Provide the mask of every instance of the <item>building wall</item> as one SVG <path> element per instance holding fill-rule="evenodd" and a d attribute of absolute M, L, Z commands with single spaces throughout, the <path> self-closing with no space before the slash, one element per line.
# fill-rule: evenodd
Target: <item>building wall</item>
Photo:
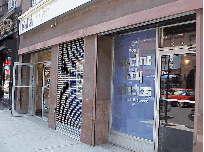
<path fill-rule="evenodd" d="M 85 52 L 84 75 L 83 98 L 82 124 L 81 135 L 81 141 L 90 145 L 104 143 L 108 141 L 108 110 L 110 99 L 111 52 L 111 38 L 107 37 L 97 37 L 97 35 L 91 35 L 85 37 Z M 158 0 L 147 1 L 138 0 L 140 1 L 127 0 L 129 1 L 121 0 L 108 0 L 104 1 L 94 1 L 84 5 L 72 11 L 68 12 L 61 16 L 56 18 L 56 25 L 53 29 L 50 25 L 54 24 L 55 20 L 51 20 L 21 35 L 20 49 L 37 44 L 44 41 L 69 33 L 82 29 L 103 23 L 131 14 L 169 3 L 176 1 L 174 0 Z M 50 103 L 51 107 L 49 117 L 49 121 L 48 125 L 54 129 L 55 127 L 55 116 L 54 111 L 56 104 L 56 88 L 51 89 L 51 98 Z M 54 59 L 52 55 L 52 67 L 56 72 L 57 67 L 53 65 L 57 63 L 57 59 Z M 30 7 L 27 2 L 23 1 L 23 12 Z M 57 78 L 55 74 L 51 79 L 53 86 L 56 86 L 56 80 Z M 55 45 L 52 54 L 57 55 L 57 45 Z M 118 28 L 121 27 L 122 22 L 118 22 L 114 24 L 116 24 Z M 108 26 L 108 23 L 105 25 Z"/>
<path fill-rule="evenodd" d="M 6 49 L 3 51 L 4 50 L 0 50 L 0 53 L 3 57 L 4 55 L 4 61 L 7 57 L 11 57 L 10 74 L 10 87 L 9 95 L 10 105 L 11 103 L 11 98 L 12 94 L 11 94 L 13 71 L 13 64 L 18 58 L 17 52 L 18 48 L 18 21 L 17 16 L 18 18 L 19 13 L 17 8 L 12 10 L 13 9 L 8 9 L 8 2 L 11 0 L 0 0 L 0 21 L 1 25 L 0 40 L 0 46 L 6 46 Z M 8 22 L 8 19 L 11 19 L 13 23 L 13 28 L 9 28 L 8 25 L 2 25 L 2 23 L 6 23 L 3 21 L 7 20 Z M 18 7 L 20 3 L 18 3 L 22 0 L 16 0 L 17 2 L 16 8 L 17 7 Z M 0 75 L 3 76 L 2 72 L 0 72 Z M 2 26 L 5 29 L 3 30 L 2 31 Z M 9 52 L 8 50 L 9 48 Z"/>
<path fill-rule="evenodd" d="M 8 10 L 7 5 L 4 5 L 9 1 L 7 0 L 0 0 L 0 14 L 1 16 L 0 17 L 2 17 L 6 14 Z"/>
<path fill-rule="evenodd" d="M 22 12 L 21 10 L 22 14 L 26 12 L 30 7 L 31 2 L 30 1 L 32 0 L 21 0 L 20 4 L 21 3 L 20 5 L 22 5 Z"/>
<path fill-rule="evenodd" d="M 0 18 L 3 18 L 5 14 L 9 12 L 11 10 L 9 9 L 8 8 L 8 2 L 11 0 L 0 0 Z M 27 2 L 28 4 L 29 0 L 16 0 L 16 7 L 20 7 L 20 6 L 22 3 L 23 2 L 25 6 L 22 8 L 24 8 L 22 13 L 23 13 L 28 10 L 28 7 L 26 5 Z M 7 5 L 4 5 L 5 4 Z"/>
<path fill-rule="evenodd" d="M 67 13 L 57 18 L 56 21 L 57 26 L 53 28 L 51 28 L 51 24 L 54 24 L 55 20 L 51 20 L 42 25 L 39 26 L 28 32 L 27 32 L 20 36 L 21 40 L 20 44 L 20 48 L 22 48 L 36 44 L 53 38 L 56 37 L 78 30 L 105 22 L 124 16 L 144 10 L 176 1 L 174 0 L 151 0 L 153 1 L 145 0 L 140 0 L 136 1 L 130 0 L 107 0 L 105 1 L 93 1 L 93 5 L 92 3 L 88 3 L 83 7 L 77 8 L 77 9 Z M 23 1 L 22 5 L 24 11 L 24 7 L 25 7 L 29 8 L 27 3 L 29 3 L 27 1 Z"/>

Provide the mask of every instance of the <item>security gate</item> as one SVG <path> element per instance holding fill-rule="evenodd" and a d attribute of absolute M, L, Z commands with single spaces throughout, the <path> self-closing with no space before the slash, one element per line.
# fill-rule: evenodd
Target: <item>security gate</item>
<path fill-rule="evenodd" d="M 58 75 L 58 85 L 57 96 L 56 119 L 56 130 L 57 130 L 69 136 L 78 140 L 80 140 L 81 115 L 82 99 L 83 68 L 84 48 L 84 42 L 83 38 L 71 41 L 60 44 L 59 48 L 59 52 Z"/>

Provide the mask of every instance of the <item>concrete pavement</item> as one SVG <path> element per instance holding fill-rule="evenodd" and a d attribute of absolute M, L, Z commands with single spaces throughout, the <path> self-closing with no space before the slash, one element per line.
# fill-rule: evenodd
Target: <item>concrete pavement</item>
<path fill-rule="evenodd" d="M 128 152 L 129 150 L 123 148 L 108 144 L 92 147 L 90 146 L 75 140 L 54 130 L 47 127 L 47 122 L 40 119 L 34 116 L 15 117 L 11 116 L 11 112 L 8 105 L 7 107 L 5 101 L 3 105 L 1 100 L 0 105 L 0 152 L 114 152 Z"/>
<path fill-rule="evenodd" d="M 3 99 L 3 101 L 0 101 L 0 152 L 131 152 L 128 150 L 114 145 L 108 144 L 99 145 L 92 147 L 69 137 L 47 127 L 47 122 L 35 116 L 15 117 L 11 116 L 11 112 L 9 109 L 10 107 L 8 103 L 8 99 Z M 162 131 L 160 128 L 160 133 L 164 133 L 161 144 L 163 150 L 164 149 L 174 151 L 180 149 L 182 149 L 178 151 L 192 151 L 193 135 L 193 129 L 184 126 L 172 124 L 172 126 L 166 126 Z M 178 140 L 182 137 L 182 142 Z M 177 106 L 173 108 L 178 109 Z M 184 108 L 180 110 L 185 110 Z M 189 125 L 188 123 L 185 124 Z"/>

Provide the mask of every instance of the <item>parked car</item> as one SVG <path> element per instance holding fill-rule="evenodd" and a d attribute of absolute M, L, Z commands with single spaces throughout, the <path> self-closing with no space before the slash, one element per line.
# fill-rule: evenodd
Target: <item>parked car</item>
<path fill-rule="evenodd" d="M 193 107 L 195 104 L 195 93 L 193 89 L 189 89 L 177 88 L 170 88 L 168 91 L 168 99 L 166 99 L 166 94 L 167 90 L 166 89 L 161 92 L 161 98 L 165 99 L 170 102 L 171 106 L 177 106 L 182 107 L 189 106 Z"/>

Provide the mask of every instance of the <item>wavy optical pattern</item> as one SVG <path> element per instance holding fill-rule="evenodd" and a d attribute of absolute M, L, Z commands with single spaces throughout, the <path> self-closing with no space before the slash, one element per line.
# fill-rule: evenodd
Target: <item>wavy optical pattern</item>
<path fill-rule="evenodd" d="M 62 132 L 62 133 L 67 135 L 78 140 L 80 139 L 81 116 L 82 98 L 82 94 L 83 72 L 83 66 L 82 62 L 84 57 L 84 41 L 82 37 L 81 39 L 79 39 L 63 43 L 59 45 L 59 51 L 58 74 L 58 85 L 57 96 L 56 119 L 56 130 Z"/>

